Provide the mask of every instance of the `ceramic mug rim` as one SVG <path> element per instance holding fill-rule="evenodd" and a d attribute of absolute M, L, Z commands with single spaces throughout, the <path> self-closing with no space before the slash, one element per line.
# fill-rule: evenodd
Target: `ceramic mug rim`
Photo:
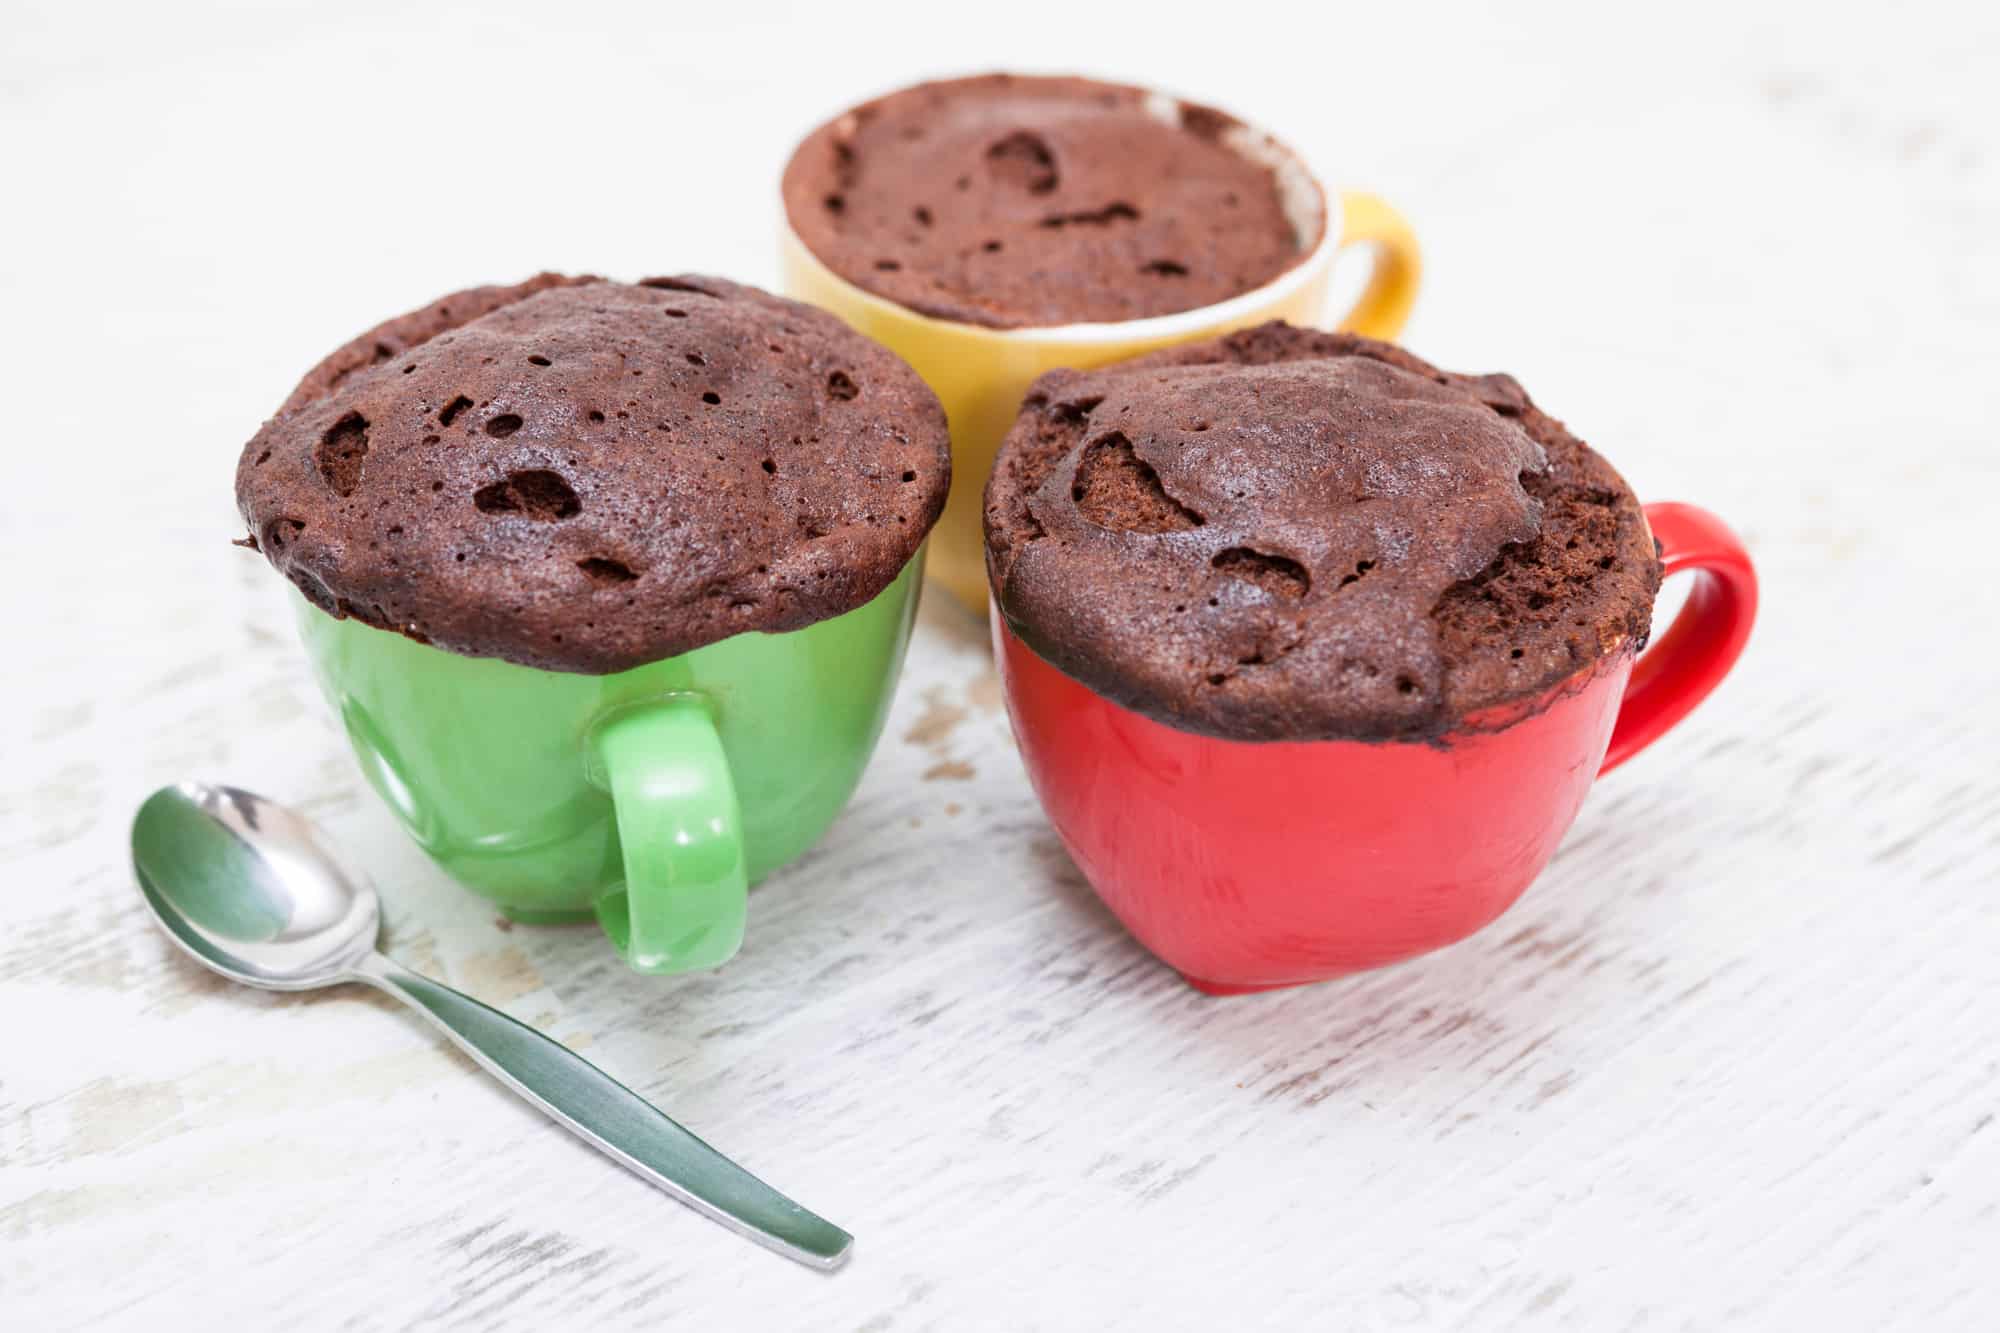
<path fill-rule="evenodd" d="M 1342 229 L 1341 201 L 1300 153 L 1263 127 L 1242 122 L 1230 132 L 1234 150 L 1283 172 L 1287 167 L 1296 173 L 1296 182 L 1310 187 L 1320 220 L 1316 244 L 1293 265 L 1268 282 L 1225 300 L 1170 314 L 1119 321 L 1088 321 L 1057 325 L 1000 328 L 925 314 L 863 288 L 834 272 L 798 235 L 785 204 L 781 183 L 777 202 L 782 244 L 832 283 L 838 283 L 854 301 L 881 318 L 900 318 L 919 326 L 1027 344 L 1096 345 L 1117 342 L 1179 341 L 1212 327 L 1231 325 L 1290 296 L 1319 277 L 1339 247 Z M 1157 90 L 1148 90 L 1149 106 L 1158 114 L 1196 104 Z"/>
<path fill-rule="evenodd" d="M 865 608 L 892 591 L 914 566 L 918 590 L 922 585 L 930 535 L 927 531 L 915 550 L 881 589 L 855 606 L 813 622 L 788 629 L 744 629 L 679 652 L 612 671 L 575 671 L 531 665 L 495 654 L 461 652 L 388 626 L 379 625 L 350 614 L 336 615 L 318 604 L 287 576 L 280 574 L 286 586 L 281 593 L 294 604 L 295 627 L 299 607 L 330 622 L 351 624 L 444 657 L 480 665 L 479 669 L 497 668 L 544 677 L 579 677 L 607 680 L 654 668 L 731 641 L 757 636 L 774 639 L 802 633 Z"/>
<path fill-rule="evenodd" d="M 1204 743 L 1259 748 L 1347 745 L 1445 748 L 1532 722 L 1565 698 L 1588 691 L 1606 673 L 1616 671 L 1639 655 L 1630 636 L 1624 636 L 1569 674 L 1540 689 L 1468 712 L 1447 730 L 1434 736 L 1330 737 L 1287 737 L 1264 740 L 1215 735 L 1180 727 L 1141 712 L 1102 693 L 1050 659 L 1020 635 L 998 610 L 997 602 L 990 604 L 993 634 L 1010 641 L 1048 668 L 1117 713 Z"/>

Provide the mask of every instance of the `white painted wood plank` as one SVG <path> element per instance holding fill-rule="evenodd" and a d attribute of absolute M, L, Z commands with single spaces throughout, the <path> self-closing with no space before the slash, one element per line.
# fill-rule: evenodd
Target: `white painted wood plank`
<path fill-rule="evenodd" d="M 2000 787 L 1992 533 L 2000 484 L 2000 119 L 1992 13 L 1941 4 L 1874 21 L 1770 4 L 1692 9 L 1638 32 L 1597 8 L 1339 11 L 1277 36 L 1259 23 L 1016 3 L 966 45 L 940 46 L 935 11 L 397 6 L 86 10 L 35 0 L 0 49 L 0 170 L 13 187 L 0 268 L 9 468 L 0 495 L 9 709 L 0 745 L 0 1328 L 615 1329 L 671 1325 L 773 1328 L 1986 1329 L 2000 1319 Z M 589 930 L 509 930 L 430 868 L 367 795 L 311 690 L 267 570 L 229 546 L 234 451 L 305 364 L 356 328 L 450 287 L 556 265 L 619 275 L 701 268 L 768 281 L 772 181 L 792 135 L 846 99 L 935 69 L 1085 66 L 1189 91 L 1280 127 L 1336 179 L 1379 188 L 1410 211 L 1429 247 L 1429 287 L 1409 341 L 1446 365 L 1512 370 L 1653 497 L 1700 500 L 1739 523 L 1766 575 L 1766 614 L 1739 674 L 1682 730 L 1600 786 L 1546 877 L 1491 931 L 1427 960 L 1303 991 L 1218 1002 L 1189 993 L 1118 930 L 1059 851 L 1020 775 L 977 624 L 929 605 L 889 731 L 858 798 L 818 850 L 756 891 L 747 950 L 718 974 L 663 983 L 626 974 Z M 392 950 L 580 1046 L 701 1133 L 859 1235 L 853 1266 L 830 1280 L 791 1268 L 664 1201 L 524 1110 L 389 1004 L 360 993 L 286 999 L 229 990 L 174 957 L 138 912 L 121 850 L 129 811 L 151 787 L 188 775 L 231 779 L 311 808 L 385 889 Z"/>

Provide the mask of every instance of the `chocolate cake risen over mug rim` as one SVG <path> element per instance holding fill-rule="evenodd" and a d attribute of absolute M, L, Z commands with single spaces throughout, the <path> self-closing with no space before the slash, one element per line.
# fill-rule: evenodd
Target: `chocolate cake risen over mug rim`
<path fill-rule="evenodd" d="M 604 674 L 663 660 L 743 632 L 795 630 L 859 607 L 883 591 L 912 559 L 942 508 L 950 477 L 948 430 L 935 395 L 901 359 L 824 312 L 722 279 L 688 276 L 626 284 L 546 273 L 521 284 L 461 291 L 364 333 L 317 364 L 241 453 L 235 491 L 253 545 L 318 608 L 464 654 L 559 671 Z"/>
<path fill-rule="evenodd" d="M 997 608 L 1010 630 L 1047 661 L 1102 696 L 1177 729 L 1238 740 L 1436 739 L 1472 724 L 1489 710 L 1541 697 L 1610 656 L 1644 646 L 1662 566 L 1637 498 L 1606 461 L 1535 405 L 1511 376 L 1445 373 L 1390 343 L 1274 323 L 1090 372 L 1054 371 L 1033 384 L 984 492 L 988 566 Z"/>

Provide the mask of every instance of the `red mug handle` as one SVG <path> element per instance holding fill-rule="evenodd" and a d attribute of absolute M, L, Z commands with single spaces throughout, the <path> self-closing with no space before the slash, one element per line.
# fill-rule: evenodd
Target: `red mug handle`
<path fill-rule="evenodd" d="M 1738 659 L 1750 635 L 1758 600 L 1757 578 L 1749 555 L 1736 535 L 1713 514 L 1685 503 L 1658 503 L 1645 506 L 1646 516 L 1661 550 L 1664 576 L 1693 570 L 1696 582 L 1679 615 L 1635 662 L 1599 774 L 1610 771 L 1670 730 L 1716 687 Z"/>

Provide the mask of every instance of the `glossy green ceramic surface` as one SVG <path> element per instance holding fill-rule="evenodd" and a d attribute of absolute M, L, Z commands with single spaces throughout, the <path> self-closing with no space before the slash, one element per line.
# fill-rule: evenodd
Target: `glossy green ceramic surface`
<path fill-rule="evenodd" d="M 549 672 L 495 660 L 460 656 L 351 620 L 336 620 L 296 598 L 300 631 L 322 689 L 339 715 L 368 780 L 413 837 L 450 875 L 519 921 L 540 922 L 598 917 L 635 968 L 654 973 L 714 966 L 734 954 L 742 936 L 744 887 L 799 855 L 817 840 L 851 795 L 883 725 L 914 620 L 922 554 L 882 594 L 858 609 L 794 632 L 743 634 L 671 659 L 605 677 Z"/>

